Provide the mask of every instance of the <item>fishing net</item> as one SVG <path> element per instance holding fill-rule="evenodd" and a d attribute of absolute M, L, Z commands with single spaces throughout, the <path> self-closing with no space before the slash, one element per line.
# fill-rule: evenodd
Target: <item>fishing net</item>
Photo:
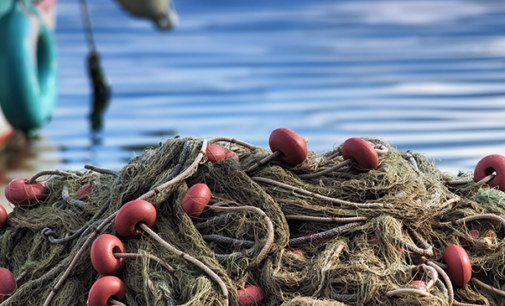
<path fill-rule="evenodd" d="M 238 155 L 240 163 L 231 157 L 214 163 L 208 162 L 203 152 L 206 142 L 192 137 L 169 140 L 136 156 L 122 169 L 114 171 L 87 166 L 88 171 L 50 171 L 34 175 L 35 183 L 46 185 L 49 197 L 34 206 L 17 206 L 8 217 L 8 226 L 0 232 L 0 266 L 11 270 L 17 281 L 17 289 L 2 305 L 86 305 L 90 288 L 101 276 L 93 268 L 90 258 L 90 248 L 95 238 L 104 233 L 118 236 L 124 244 L 127 253 L 132 253 L 119 277 L 126 287 L 125 305 L 239 305 L 239 291 L 250 285 L 261 288 L 265 296 L 263 305 L 444 305 L 463 303 L 481 305 L 503 305 L 500 288 L 505 282 L 505 244 L 502 240 L 505 211 L 505 193 L 485 185 L 491 178 L 475 183 L 472 173 L 460 173 L 454 176 L 439 171 L 434 163 L 419 153 L 401 151 L 378 139 L 366 138 L 368 142 L 385 151 L 376 170 L 365 170 L 354 162 L 344 162 L 341 147 L 322 154 L 309 152 L 306 161 L 296 166 L 290 166 L 277 158 L 251 171 L 244 171 L 272 152 L 262 148 L 219 142 L 221 147 Z M 157 218 L 152 230 L 180 253 L 172 251 L 145 232 L 139 238 L 127 239 L 117 233 L 114 224 L 115 213 L 126 203 L 139 198 L 146 200 L 156 208 Z M 467 250 L 473 270 L 473 280 L 464 287 L 452 286 L 443 276 L 442 253 L 452 244 L 463 246 Z M 199 217 L 190 218 L 180 206 L 189 188 L 198 183 L 205 183 L 212 191 L 212 201 Z M 76 197 L 79 189 L 89 183 L 92 191 L 85 199 Z M 409 284 L 416 280 L 425 282 L 427 290 Z M 220 283 L 201 267 L 207 267 L 220 278 Z M 196 264 L 186 256 L 194 257 L 201 265 Z"/>

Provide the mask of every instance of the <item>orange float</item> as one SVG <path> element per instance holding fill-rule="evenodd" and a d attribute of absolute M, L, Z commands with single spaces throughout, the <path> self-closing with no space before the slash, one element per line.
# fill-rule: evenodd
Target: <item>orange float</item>
<path fill-rule="evenodd" d="M 208 145 L 206 150 L 208 161 L 212 162 L 210 163 L 215 163 L 226 158 L 226 154 L 224 149 L 217 145 Z"/>
<path fill-rule="evenodd" d="M 48 192 L 43 183 L 39 182 L 35 182 L 30 184 L 25 183 L 29 180 L 25 178 L 23 179 L 16 179 L 10 182 L 5 188 L 5 195 L 8 201 L 16 206 L 29 206 L 37 204 L 45 200 L 48 194 Z"/>
<path fill-rule="evenodd" d="M 493 188 L 497 186 L 500 191 L 505 191 L 505 157 L 497 154 L 492 154 L 494 155 L 489 155 L 480 160 L 476 166 L 474 173 L 474 181 L 477 182 L 496 171 L 496 176 L 492 180 L 488 182 L 488 185 Z"/>
<path fill-rule="evenodd" d="M 241 289 L 237 290 L 237 293 L 239 297 L 239 306 L 260 306 L 264 300 L 265 299 L 265 295 L 263 291 L 258 287 L 253 285 L 246 285 L 245 289 Z"/>
<path fill-rule="evenodd" d="M 137 228 L 137 223 L 144 222 L 147 226 L 151 228 L 154 226 L 156 219 L 156 210 L 154 206 L 150 203 L 146 201 L 142 200 L 135 200 L 127 203 L 121 207 L 117 214 L 114 222 L 117 233 L 124 237 L 129 238 L 135 238 L 140 237 L 143 231 L 139 228 Z"/>
<path fill-rule="evenodd" d="M 11 272 L 8 270 L 4 268 L 0 268 L 0 303 L 4 301 L 15 291 L 17 287 L 16 282 Z"/>
<path fill-rule="evenodd" d="M 290 165 L 297 165 L 301 163 L 306 160 L 307 154 L 307 146 L 305 142 L 298 134 L 291 130 L 286 128 L 280 128 L 273 131 L 270 136 L 269 141 L 269 145 L 272 152 L 279 151 L 283 154 L 279 157 Z"/>
<path fill-rule="evenodd" d="M 367 141 L 360 138 L 348 138 L 342 146 L 342 155 L 345 161 L 350 158 L 355 160 L 362 168 L 369 169 L 377 169 L 379 164 L 379 160 L 378 155 L 376 151 L 372 145 Z"/>
<path fill-rule="evenodd" d="M 211 198 L 211 192 L 207 185 L 202 183 L 199 183 L 192 186 L 187 192 L 182 201 L 182 207 L 185 212 L 192 218 L 196 218 L 200 216 L 203 210 L 209 202 Z"/>
<path fill-rule="evenodd" d="M 1 205 L 0 206 L 0 230 L 4 229 L 6 227 L 8 219 L 8 215 L 5 208 Z"/>
<path fill-rule="evenodd" d="M 124 300 L 126 289 L 123 282 L 119 278 L 115 276 L 104 276 L 96 281 L 91 288 L 88 295 L 88 306 L 107 306 L 109 305 L 108 301 L 110 297 L 120 301 Z"/>
<path fill-rule="evenodd" d="M 115 236 L 108 234 L 103 234 L 96 239 L 93 243 L 90 253 L 91 261 L 93 266 L 97 272 L 104 276 L 111 275 L 116 275 L 120 273 L 125 266 L 126 262 L 125 258 L 116 258 L 113 253 L 125 253 L 125 249 L 123 243 Z"/>
<path fill-rule="evenodd" d="M 464 249 L 460 246 L 456 245 L 451 245 L 444 250 L 443 257 L 443 261 L 447 264 L 448 268 L 448 275 L 453 285 L 463 287 L 470 281 L 472 273 L 471 264 L 468 255 Z"/>

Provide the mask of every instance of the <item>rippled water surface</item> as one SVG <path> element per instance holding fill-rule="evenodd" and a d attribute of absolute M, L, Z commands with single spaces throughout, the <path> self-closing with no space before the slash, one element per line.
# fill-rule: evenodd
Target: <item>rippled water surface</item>
<path fill-rule="evenodd" d="M 150 22 L 131 18 L 112 0 L 88 0 L 97 45 L 105 72 L 112 84 L 113 96 L 105 116 L 103 131 L 92 135 L 88 118 L 91 105 L 90 90 L 84 63 L 87 52 L 77 1 L 61 0 L 59 4 L 56 35 L 58 46 L 60 69 L 59 103 L 53 119 L 41 132 L 40 138 L 31 142 L 8 167 L 4 180 L 30 175 L 41 169 L 81 169 L 86 164 L 118 169 L 144 148 L 177 135 L 210 138 L 217 136 L 228 136 L 266 147 L 270 132 L 277 127 L 288 127 L 309 139 L 309 150 L 324 152 L 354 136 L 370 136 L 384 139 L 400 149 L 417 151 L 439 160 L 438 165 L 443 171 L 472 170 L 479 159 L 488 154 L 505 154 L 505 1 L 276 1 L 188 0 L 175 2 L 181 22 L 173 32 L 159 33 Z"/>

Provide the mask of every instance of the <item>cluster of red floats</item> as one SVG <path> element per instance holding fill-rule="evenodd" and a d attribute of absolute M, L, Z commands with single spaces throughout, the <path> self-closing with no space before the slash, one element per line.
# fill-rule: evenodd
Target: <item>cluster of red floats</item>
<path fill-rule="evenodd" d="M 126 289 L 122 281 L 117 277 L 125 267 L 126 259 L 114 257 L 114 253 L 125 253 L 125 248 L 120 239 L 113 235 L 103 234 L 96 239 L 92 246 L 90 255 L 92 263 L 97 272 L 103 276 L 94 283 L 89 292 L 88 300 L 89 306 L 98 306 L 107 305 L 110 297 L 120 301 L 124 299 Z M 153 227 L 156 220 L 156 209 L 148 202 L 141 200 L 137 200 L 126 203 L 118 212 L 115 221 L 116 232 L 126 238 L 136 238 L 140 236 L 142 231 L 137 225 L 141 222 L 145 223 L 148 227 Z M 273 159 L 277 157 L 291 165 L 297 165 L 303 162 L 307 156 L 307 146 L 304 140 L 292 130 L 282 128 L 273 131 L 270 137 L 269 143 Z M 44 201 L 48 194 L 48 190 L 42 182 L 31 182 L 27 179 L 15 179 L 5 189 L 5 195 L 9 202 L 17 206 L 32 206 Z M 462 247 L 455 245 L 451 245 L 443 252 L 443 260 L 447 264 L 448 274 L 453 284 L 457 286 L 465 286 L 471 278 L 471 267 L 468 255 Z M 343 143 L 341 150 L 344 160 L 353 159 L 363 169 L 377 169 L 379 165 L 379 159 L 376 149 L 368 141 L 358 138 L 350 138 Z M 481 160 L 477 165 L 474 173 L 474 181 L 478 181 L 495 172 L 496 176 L 489 182 L 489 186 L 505 191 L 505 157 L 500 155 L 489 155 Z M 207 185 L 199 183 L 193 186 L 188 190 L 182 201 L 182 209 L 192 218 L 199 217 L 211 198 L 211 192 Z M 248 285 L 243 289 L 238 290 L 239 302 L 240 306 L 260 305 L 266 296 L 259 287 Z M 0 303 L 16 290 L 16 283 L 10 271 L 6 269 L 0 268 Z M 224 149 L 220 146 L 210 144 L 206 150 L 208 161 L 214 163 L 231 157 L 240 163 L 239 157 L 234 153 Z M 79 189 L 77 196 L 85 202 L 92 190 L 91 185 L 87 184 Z M 7 214 L 4 208 L 0 205 L 0 230 L 7 225 Z M 411 283 L 421 289 L 427 285 L 421 281 L 415 281 Z M 467 249 L 473 247 L 470 241 L 462 241 L 462 245 Z M 297 249 L 292 251 L 295 255 L 304 256 L 304 252 Z M 478 231 L 470 232 L 471 239 L 478 238 Z M 369 241 L 376 246 L 378 239 Z"/>

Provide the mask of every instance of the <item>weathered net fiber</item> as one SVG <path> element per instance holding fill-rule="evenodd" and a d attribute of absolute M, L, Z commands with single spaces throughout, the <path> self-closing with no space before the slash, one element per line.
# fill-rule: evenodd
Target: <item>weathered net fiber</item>
<path fill-rule="evenodd" d="M 308 176 L 343 161 L 339 148 L 323 154 L 310 152 L 306 161 L 294 168 L 276 159 L 249 173 L 242 171 L 271 152 L 261 148 L 246 149 L 235 144 L 219 144 L 240 156 L 240 163 L 230 158 L 215 163 L 203 162 L 182 181 L 155 193 L 146 200 L 156 207 L 157 219 L 153 230 L 174 247 L 196 258 L 220 276 L 228 289 L 230 305 L 238 305 L 237 290 L 249 285 L 259 286 L 265 293 L 264 305 L 298 306 L 305 305 L 448 305 L 450 300 L 442 276 L 426 296 L 413 294 L 387 295 L 393 290 L 416 287 L 408 285 L 414 280 L 431 281 L 431 275 L 415 266 L 423 262 L 422 256 L 440 263 L 446 246 L 467 244 L 474 277 L 499 290 L 505 282 L 505 249 L 503 225 L 495 220 L 479 219 L 461 223 L 445 223 L 469 216 L 488 213 L 505 218 L 505 193 L 481 183 L 448 184 L 447 181 L 473 179 L 471 172 L 453 176 L 439 172 L 434 163 L 418 153 L 401 151 L 378 139 L 366 139 L 371 143 L 386 146 L 388 153 L 380 156 L 379 169 L 370 171 L 361 169 L 355 164 L 314 176 Z M 33 207 L 16 207 L 9 216 L 8 227 L 0 232 L 0 267 L 9 268 L 19 280 L 13 297 L 0 305 L 43 305 L 79 250 L 98 227 L 124 204 L 141 196 L 188 168 L 202 149 L 202 140 L 190 138 L 169 140 L 134 157 L 118 174 L 92 171 L 68 171 L 74 175 L 41 177 L 51 193 L 46 200 Z M 120 275 L 127 289 L 125 304 L 130 305 L 224 305 L 221 288 L 199 268 L 167 250 L 146 234 L 137 239 L 121 238 L 128 253 L 137 253 L 141 255 L 126 260 L 126 267 Z M 254 260 L 261 250 L 268 234 L 268 228 L 263 216 L 250 211 L 225 213 L 206 208 L 198 218 L 192 220 L 182 209 L 181 203 L 187 189 L 197 183 L 208 184 L 214 200 L 232 206 L 252 206 L 261 209 L 271 220 L 274 230 L 274 241 L 265 258 L 258 262 Z M 89 289 L 100 276 L 91 265 L 89 244 L 51 301 L 50 305 L 86 305 Z M 503 305 L 503 297 L 470 283 L 463 288 L 454 287 L 454 299 L 459 302 L 483 305 Z M 64 198 L 65 190 L 73 199 L 81 186 L 91 183 L 92 191 L 84 206 Z M 315 194 L 355 203 L 382 203 L 379 207 L 354 206 L 329 201 Z M 356 221 L 303 220 L 303 217 L 341 218 L 362 217 Z M 309 192 L 305 193 L 270 183 L 265 178 Z M 100 232 L 116 235 L 113 221 Z M 478 227 L 479 237 L 474 239 L 468 233 Z M 178 164 L 186 145 L 182 168 Z M 298 243 L 291 239 L 307 236 Z M 67 242 L 55 243 L 66 237 Z M 337 227 L 341 229 L 321 234 Z"/>

